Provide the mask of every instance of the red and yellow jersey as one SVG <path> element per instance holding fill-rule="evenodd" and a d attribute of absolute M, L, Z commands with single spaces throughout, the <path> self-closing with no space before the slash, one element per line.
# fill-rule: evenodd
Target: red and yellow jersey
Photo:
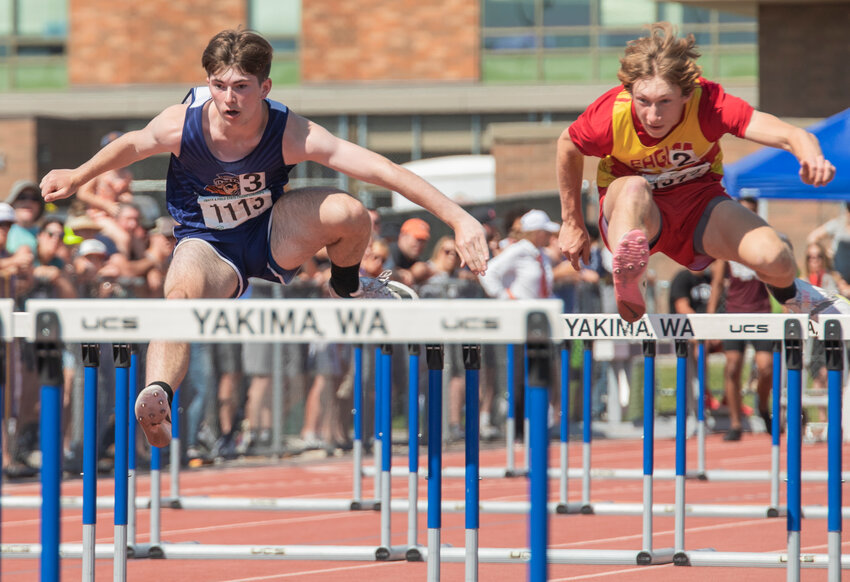
<path fill-rule="evenodd" d="M 641 175 L 656 189 L 665 189 L 693 181 L 718 181 L 722 176 L 722 154 L 718 141 L 727 132 L 742 138 L 754 109 L 742 100 L 725 93 L 720 85 L 701 78 L 691 98 L 686 102 L 681 121 L 664 137 L 657 139 L 647 134 L 636 117 L 631 94 L 622 86 L 610 90 L 594 102 L 569 128 L 570 137 L 583 154 L 600 157 L 597 173 L 597 183 L 602 194 L 615 178 L 631 175 Z"/>

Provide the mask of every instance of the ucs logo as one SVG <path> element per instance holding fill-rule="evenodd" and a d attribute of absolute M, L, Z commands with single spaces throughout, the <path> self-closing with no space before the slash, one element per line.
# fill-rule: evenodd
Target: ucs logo
<path fill-rule="evenodd" d="M 83 329 L 92 330 L 134 330 L 139 328 L 138 318 L 130 317 L 106 316 L 108 317 L 84 318 L 82 324 Z"/>
<path fill-rule="evenodd" d="M 754 333 L 761 334 L 768 333 L 769 329 L 767 324 L 742 324 L 738 325 L 729 325 L 729 331 L 736 334 L 747 333 Z"/>
<path fill-rule="evenodd" d="M 441 322 L 442 328 L 448 330 L 494 330 L 499 329 L 499 320 L 495 318 L 468 317 L 449 320 L 444 318 Z"/>

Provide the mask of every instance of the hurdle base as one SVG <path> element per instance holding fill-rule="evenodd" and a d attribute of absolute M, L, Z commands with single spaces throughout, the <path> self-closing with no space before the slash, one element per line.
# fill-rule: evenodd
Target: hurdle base
<path fill-rule="evenodd" d="M 148 551 L 148 558 L 153 559 L 165 559 L 166 557 L 164 550 L 161 545 L 157 544 L 149 544 Z"/>
<path fill-rule="evenodd" d="M 128 545 L 127 556 L 130 559 L 136 559 L 149 558 L 152 548 L 157 547 L 153 544 L 147 543 L 140 543 L 132 545 Z"/>
<path fill-rule="evenodd" d="M 673 556 L 673 564 L 676 566 L 692 566 L 690 553 L 694 553 L 697 555 L 716 552 L 715 548 L 702 548 L 697 550 L 683 551 L 676 552 Z"/>
<path fill-rule="evenodd" d="M 504 474 L 505 477 L 514 478 L 523 477 L 527 477 L 530 473 L 526 470 L 522 469 L 505 469 Z"/>
<path fill-rule="evenodd" d="M 592 504 L 583 504 L 580 508 L 579 513 L 583 514 L 584 515 L 592 515 L 595 513 L 594 508 Z"/>
<path fill-rule="evenodd" d="M 350 511 L 380 511 L 380 502 L 372 500 L 353 500 L 350 504 Z"/>
<path fill-rule="evenodd" d="M 559 503 L 555 505 L 555 509 L 554 513 L 563 515 L 570 514 L 579 514 L 584 513 L 584 508 L 587 506 L 577 502 L 572 503 Z"/>
<path fill-rule="evenodd" d="M 774 518 L 783 517 L 787 516 L 787 508 L 783 507 L 769 507 L 766 513 L 766 517 L 770 518 Z"/>
<path fill-rule="evenodd" d="M 662 549 L 649 551 L 645 550 L 640 551 L 637 555 L 636 561 L 637 565 L 649 565 L 668 564 L 672 562 L 674 558 L 674 552 L 673 548 L 666 548 Z"/>
<path fill-rule="evenodd" d="M 409 562 L 420 562 L 424 561 L 424 556 L 422 550 L 419 546 L 413 546 L 408 548 L 405 554 L 405 559 Z"/>
<path fill-rule="evenodd" d="M 395 546 L 389 547 L 381 546 L 376 549 L 375 556 L 376 561 L 401 561 L 406 559 L 406 555 L 409 550 L 408 546 Z"/>

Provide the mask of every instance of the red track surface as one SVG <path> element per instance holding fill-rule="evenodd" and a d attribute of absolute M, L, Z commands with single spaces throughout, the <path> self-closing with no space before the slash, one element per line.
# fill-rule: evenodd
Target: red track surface
<path fill-rule="evenodd" d="M 161 540 L 171 542 L 274 545 L 311 544 L 334 545 L 378 545 L 380 521 L 378 512 L 340 512 L 200 511 L 163 509 Z M 315 582 L 366 580 L 377 582 L 426 579 L 425 563 L 262 560 L 161 560 L 137 559 L 128 562 L 128 579 L 218 582 L 242 582 L 292 580 Z M 185 471 L 181 475 L 181 495 L 189 496 L 320 498 L 351 498 L 351 459 L 287 461 L 260 466 L 229 465 Z M 782 569 L 655 566 L 611 566 L 549 565 L 550 581 L 605 580 L 774 581 L 786 578 Z M 685 545 L 687 549 L 713 548 L 722 551 L 784 552 L 786 547 L 786 519 L 690 518 L 686 518 Z M 550 518 L 550 548 L 641 549 L 641 516 L 558 515 Z M 707 469 L 767 469 L 769 465 L 769 438 L 761 435 L 748 435 L 739 443 L 724 443 L 718 434 L 707 437 Z M 769 504 L 769 483 L 687 481 L 686 503 Z M 481 514 L 480 547 L 524 547 L 527 543 L 527 516 Z M 608 441 L 593 442 L 592 466 L 641 468 L 641 441 Z M 2 543 L 37 542 L 39 534 L 38 510 L 2 510 Z M 590 501 L 641 502 L 641 481 L 593 480 Z M 522 478 L 481 480 L 481 500 L 522 501 L 527 497 L 527 481 Z M 6 559 L 1 562 L 3 582 L 27 582 L 39 579 L 39 560 Z M 826 519 L 803 519 L 802 552 L 827 553 Z M 513 581 L 527 578 L 524 565 L 479 565 L 480 581 Z M 442 542 L 458 548 L 464 544 L 464 515 L 443 514 Z M 62 511 L 62 542 L 82 543 L 81 510 Z M 673 546 L 673 517 L 654 518 L 654 548 Z M 803 470 L 826 469 L 826 445 L 818 444 L 803 447 Z M 827 505 L 826 483 L 803 483 L 803 505 Z M 656 468 L 674 467 L 675 442 L 661 439 L 656 445 Z M 113 531 L 111 511 L 98 511 L 97 543 L 111 544 Z M 451 478 L 443 481 L 443 500 L 463 500 L 464 479 Z M 407 514 L 395 513 L 392 518 L 393 544 L 406 544 Z M 3 495 L 38 495 L 38 483 L 4 483 Z M 673 481 L 655 481 L 655 503 L 674 503 Z M 61 565 L 63 580 L 80 580 L 81 559 L 63 559 Z M 463 563 L 443 563 L 440 578 L 445 581 L 463 581 Z M 499 449 L 482 451 L 482 466 L 505 466 L 505 451 Z M 148 542 L 149 511 L 138 511 L 137 542 Z M 96 560 L 96 579 L 112 579 L 112 560 Z M 407 478 L 393 479 L 393 499 L 407 499 Z M 463 466 L 462 450 L 444 453 L 444 466 Z M 63 483 L 63 495 L 82 495 L 80 479 Z M 804 569 L 802 580 L 826 580 L 826 569 Z M 570 480 L 570 501 L 580 501 L 581 482 Z M 571 467 L 581 467 L 580 446 L 570 447 Z M 98 495 L 112 495 L 112 479 L 100 480 Z M 426 517 L 420 514 L 418 543 L 426 544 Z M 146 474 L 139 477 L 139 495 L 148 496 L 149 480 Z M 688 442 L 689 468 L 695 467 L 696 442 Z M 558 482 L 550 481 L 550 499 L 557 499 Z M 364 478 L 364 494 L 371 496 L 371 478 Z M 420 480 L 420 499 L 426 495 L 427 482 Z M 406 456 L 396 456 L 394 463 L 406 466 Z M 168 494 L 168 477 L 163 478 L 162 491 Z M 557 465 L 557 451 L 552 447 L 552 466 Z M 844 553 L 850 552 L 847 541 L 843 543 Z M 784 505 L 784 484 L 780 490 Z"/>

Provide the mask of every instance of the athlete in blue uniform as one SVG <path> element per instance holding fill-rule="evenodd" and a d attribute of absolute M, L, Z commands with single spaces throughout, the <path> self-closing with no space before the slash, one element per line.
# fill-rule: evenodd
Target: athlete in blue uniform
<path fill-rule="evenodd" d="M 285 105 L 269 100 L 272 46 L 258 34 L 244 30 L 226 30 L 214 36 L 201 57 L 207 76 L 207 86 L 193 90 L 183 104 L 168 107 L 140 130 L 125 133 L 76 169 L 51 170 L 41 181 L 42 194 L 48 202 L 71 196 L 82 185 L 105 171 L 124 167 L 155 154 L 171 153 L 167 182 L 168 210 L 179 224 L 175 231 L 178 241 L 165 283 L 165 297 L 170 299 L 234 297 L 245 289 L 247 277 L 262 277 L 287 283 L 303 262 L 325 246 L 331 265 L 330 291 L 337 297 L 389 296 L 387 289 L 376 281 L 359 279 L 359 264 L 371 236 L 371 222 L 367 210 L 357 199 L 333 187 L 302 188 L 284 192 L 290 171 L 297 162 L 314 161 L 353 178 L 397 192 L 436 215 L 454 230 L 457 249 L 463 262 L 475 273 L 484 273 L 488 252 L 483 227 L 467 212 L 421 178 L 380 155 L 336 137 L 321 126 L 290 111 Z M 135 412 L 151 445 L 163 446 L 170 441 L 171 428 L 169 400 L 187 372 L 188 344 L 152 342 L 148 350 L 147 385 L 138 398 Z"/>

